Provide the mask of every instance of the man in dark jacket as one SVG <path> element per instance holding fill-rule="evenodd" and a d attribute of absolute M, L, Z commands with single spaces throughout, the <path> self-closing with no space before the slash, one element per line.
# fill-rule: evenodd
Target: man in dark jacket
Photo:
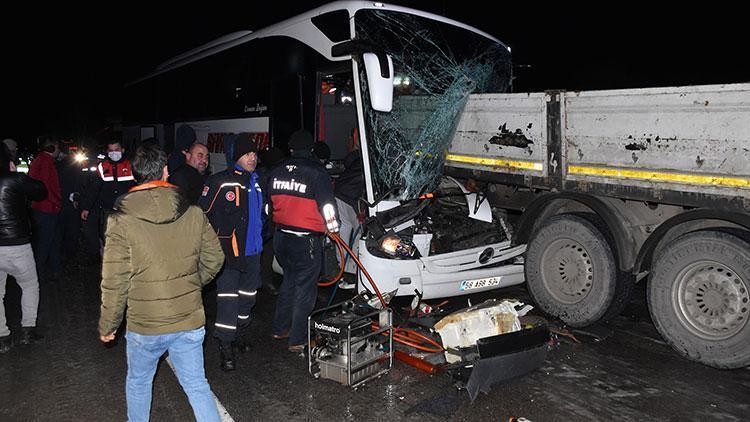
<path fill-rule="evenodd" d="M 103 239 L 104 231 L 104 225 L 107 215 L 111 213 L 116 199 L 135 185 L 130 161 L 124 156 L 125 150 L 119 141 L 110 141 L 107 145 L 107 158 L 98 164 L 96 177 L 84 196 L 81 203 L 81 219 L 87 221 L 91 218 L 95 219 L 90 224 L 97 228 L 100 239 Z"/>
<path fill-rule="evenodd" d="M 347 142 L 348 155 L 344 158 L 344 172 L 336 179 L 334 189 L 341 226 L 340 235 L 342 239 L 350 245 L 353 252 L 357 255 L 359 248 L 358 235 L 357 235 L 359 224 L 358 216 L 359 210 L 359 199 L 365 196 L 364 167 L 361 152 L 359 148 L 358 130 L 354 128 Z M 346 257 L 345 272 L 351 274 L 356 274 L 356 265 L 353 259 Z M 348 289 L 356 287 L 355 282 L 339 284 L 340 288 Z M 341 259 L 337 253 L 337 259 Z"/>
<path fill-rule="evenodd" d="M 272 331 L 273 337 L 277 339 L 289 338 L 289 350 L 296 353 L 302 352 L 307 345 L 307 319 L 315 305 L 317 294 L 317 283 L 321 268 L 324 236 L 326 231 L 337 232 L 339 227 L 336 217 L 336 207 L 331 178 L 311 151 L 313 144 L 312 134 L 301 130 L 292 134 L 288 144 L 292 152 L 291 158 L 282 162 L 269 173 L 266 190 L 269 201 L 269 208 L 276 226 L 274 237 L 274 249 L 278 260 L 284 271 L 283 280 L 277 302 Z"/>
<path fill-rule="evenodd" d="M 224 371 L 235 370 L 234 348 L 240 351 L 247 351 L 250 345 L 245 337 L 251 318 L 251 312 L 256 300 L 257 290 L 260 286 L 260 256 L 262 249 L 262 234 L 263 220 L 262 209 L 263 199 L 258 175 L 255 171 L 257 164 L 257 147 L 247 134 L 240 134 L 234 142 L 234 164 L 229 168 L 208 178 L 199 202 L 220 240 L 226 259 L 225 266 L 217 279 L 217 313 L 214 334 L 220 345 L 221 367 Z"/>
<path fill-rule="evenodd" d="M 21 305 L 22 315 L 22 334 L 20 342 L 27 345 L 39 337 L 35 332 L 39 293 L 37 273 L 32 248 L 30 242 L 31 233 L 27 208 L 27 200 L 42 201 L 47 194 L 44 184 L 17 171 L 9 153 L 4 145 L 0 144 L 0 353 L 8 352 L 12 344 L 9 330 L 6 323 L 4 300 L 7 276 L 12 274 L 22 291 Z"/>
<path fill-rule="evenodd" d="M 126 385 L 128 421 L 145 421 L 149 419 L 153 378 L 161 356 L 168 351 L 179 381 L 188 397 L 197 421 L 219 421 L 219 414 L 204 372 L 203 342 L 205 333 L 205 318 L 200 291 L 221 268 L 224 258 L 217 237 L 199 207 L 190 206 L 174 185 L 167 183 L 167 157 L 162 151 L 152 148 L 139 148 L 133 162 L 134 175 L 141 184 L 133 188 L 118 200 L 107 224 L 102 270 L 102 306 L 98 329 L 101 342 L 113 341 L 127 305 L 127 350 L 128 370 Z"/>
<path fill-rule="evenodd" d="M 61 211 L 59 215 L 59 224 L 60 226 L 63 261 L 70 262 L 76 252 L 76 248 L 81 226 L 80 212 L 78 210 L 83 174 L 81 170 L 81 166 L 70 153 L 56 163 L 56 167 L 59 175 L 61 196 Z"/>
<path fill-rule="evenodd" d="M 182 194 L 187 198 L 191 205 L 197 205 L 204 185 L 206 180 L 206 174 L 208 166 L 209 154 L 207 147 L 201 143 L 196 142 L 191 145 L 185 155 L 185 163 L 170 173 L 169 182 L 177 186 Z"/>

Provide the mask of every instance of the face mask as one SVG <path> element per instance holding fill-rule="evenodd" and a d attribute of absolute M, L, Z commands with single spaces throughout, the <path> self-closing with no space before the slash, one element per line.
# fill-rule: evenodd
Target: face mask
<path fill-rule="evenodd" d="M 119 161 L 122 157 L 122 152 L 118 151 L 112 151 L 108 152 L 108 157 L 113 161 Z"/>

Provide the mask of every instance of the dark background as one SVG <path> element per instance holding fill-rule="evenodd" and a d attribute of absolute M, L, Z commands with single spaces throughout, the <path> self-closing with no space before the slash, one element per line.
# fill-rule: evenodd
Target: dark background
<path fill-rule="evenodd" d="M 295 2 L 218 3 L 187 8 L 176 5 L 168 8 L 136 3 L 122 3 L 118 9 L 83 6 L 41 6 L 4 14 L 0 38 L 2 42 L 2 72 L 0 76 L 2 124 L 0 138 L 12 137 L 30 148 L 35 137 L 44 134 L 77 138 L 106 133 L 108 122 L 120 115 L 120 89 L 124 83 L 146 74 L 162 61 L 230 32 L 243 29 L 258 29 L 327 2 L 321 1 Z M 610 2 L 581 6 L 552 6 L 537 1 L 522 4 L 442 0 L 438 1 L 401 1 L 391 2 L 443 15 L 476 27 L 500 39 L 512 48 L 516 71 L 515 92 L 561 89 L 579 90 L 745 82 L 750 81 L 748 21 L 738 4 L 701 3 L 700 7 L 683 5 L 659 9 L 655 3 Z"/>

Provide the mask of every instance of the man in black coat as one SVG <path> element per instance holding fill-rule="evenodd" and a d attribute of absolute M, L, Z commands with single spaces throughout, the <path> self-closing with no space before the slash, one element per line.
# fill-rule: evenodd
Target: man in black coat
<path fill-rule="evenodd" d="M 361 152 L 359 148 L 359 140 L 358 133 L 355 128 L 347 142 L 348 155 L 344 159 L 344 172 L 336 179 L 334 191 L 339 213 L 339 219 L 341 224 L 340 235 L 351 247 L 352 251 L 357 255 L 359 247 L 358 239 L 361 234 L 358 229 L 360 226 L 358 218 L 360 206 L 359 200 L 365 196 L 364 167 Z M 356 274 L 357 269 L 353 259 L 347 257 L 344 271 L 348 274 Z M 339 287 L 345 289 L 353 289 L 357 284 L 350 275 L 344 277 L 348 282 L 342 283 Z"/>
<path fill-rule="evenodd" d="M 47 190 L 42 182 L 31 178 L 22 173 L 18 173 L 6 147 L 0 143 L 0 353 L 6 353 L 12 345 L 10 333 L 6 323 L 4 300 L 7 276 L 12 274 L 22 291 L 21 305 L 22 313 L 21 324 L 22 328 L 20 344 L 28 344 L 41 337 L 35 332 L 39 295 L 39 286 L 34 256 L 30 242 L 31 234 L 27 205 L 28 201 L 42 201 L 47 195 Z"/>
<path fill-rule="evenodd" d="M 209 152 L 206 146 L 198 142 L 194 142 L 189 148 L 185 154 L 185 163 L 181 165 L 170 174 L 169 178 L 169 182 L 177 186 L 182 194 L 186 197 L 191 205 L 197 205 L 205 182 L 207 177 L 207 172 L 209 161 Z"/>

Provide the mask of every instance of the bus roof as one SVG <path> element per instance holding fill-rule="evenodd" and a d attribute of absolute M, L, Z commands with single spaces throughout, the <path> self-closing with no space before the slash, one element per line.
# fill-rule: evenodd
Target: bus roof
<path fill-rule="evenodd" d="M 331 56 L 331 47 L 336 44 L 328 38 L 312 24 L 311 18 L 330 12 L 340 10 L 347 10 L 351 18 L 358 10 L 371 9 L 396 11 L 423 17 L 448 24 L 468 30 L 495 42 L 510 51 L 509 47 L 496 38 L 484 32 L 463 23 L 434 14 L 414 9 L 377 2 L 357 1 L 336 1 L 319 7 L 256 31 L 237 31 L 216 39 L 210 42 L 169 59 L 157 66 L 153 72 L 145 76 L 130 82 L 125 85 L 132 85 L 186 65 L 255 39 L 273 36 L 287 36 L 298 40 L 308 45 L 329 60 L 349 60 L 350 56 L 335 57 Z"/>

